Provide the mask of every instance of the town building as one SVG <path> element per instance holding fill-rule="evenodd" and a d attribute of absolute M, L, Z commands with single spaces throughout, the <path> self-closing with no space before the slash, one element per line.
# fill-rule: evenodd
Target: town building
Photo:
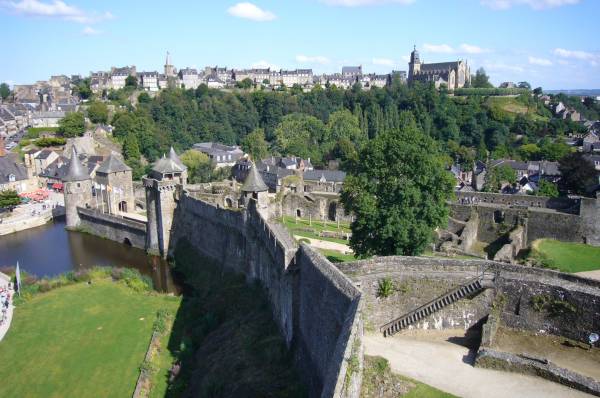
<path fill-rule="evenodd" d="M 153 71 L 151 72 L 142 72 L 138 74 L 139 80 L 139 87 L 147 91 L 151 92 L 155 92 L 159 91 L 159 84 L 158 80 L 159 76 L 158 72 Z"/>
<path fill-rule="evenodd" d="M 179 71 L 179 76 L 180 82 L 182 87 L 186 89 L 196 89 L 200 84 L 201 81 L 197 69 L 185 68 Z"/>
<path fill-rule="evenodd" d="M 466 61 L 460 60 L 451 62 L 433 63 L 428 64 L 421 61 L 419 53 L 415 47 L 411 53 L 409 65 L 408 83 L 411 84 L 417 81 L 424 82 L 434 82 L 436 89 L 444 85 L 447 89 L 452 90 L 465 87 L 465 85 L 469 85 L 471 77 L 470 69 Z"/>
<path fill-rule="evenodd" d="M 234 166 L 238 160 L 244 156 L 244 153 L 239 146 L 230 146 L 218 143 L 210 142 L 206 142 L 204 143 L 198 143 L 193 145 L 193 149 L 206 154 L 210 158 L 213 165 L 218 168 L 223 167 Z"/>
<path fill-rule="evenodd" d="M 136 69 L 135 65 L 130 67 L 126 67 L 118 68 L 112 67 L 110 75 L 110 88 L 117 90 L 124 88 L 126 85 L 126 79 L 130 76 L 136 76 Z"/>

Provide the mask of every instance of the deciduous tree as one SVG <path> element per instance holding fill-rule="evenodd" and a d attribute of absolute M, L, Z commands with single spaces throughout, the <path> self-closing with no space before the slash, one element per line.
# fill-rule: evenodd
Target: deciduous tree
<path fill-rule="evenodd" d="M 402 115 L 402 128 L 381 132 L 361 150 L 357 161 L 350 165 L 341 198 L 346 210 L 355 215 L 355 221 L 351 224 L 352 232 L 350 245 L 358 256 L 379 255 L 419 255 L 432 239 L 434 229 L 447 221 L 448 210 L 446 202 L 452 194 L 453 180 L 450 174 L 445 169 L 437 143 L 418 128 L 412 116 Z"/>

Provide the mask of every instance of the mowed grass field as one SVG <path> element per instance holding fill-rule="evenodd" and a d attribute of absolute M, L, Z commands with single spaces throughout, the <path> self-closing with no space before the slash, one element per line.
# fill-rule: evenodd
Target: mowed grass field
<path fill-rule="evenodd" d="M 81 283 L 60 288 L 36 296 L 15 308 L 12 324 L 6 336 L 0 343 L 0 397 L 128 397 L 132 395 L 149 342 L 157 310 L 165 307 L 175 314 L 181 300 L 177 297 L 137 293 L 120 283 L 101 280 L 91 284 Z"/>
<path fill-rule="evenodd" d="M 532 248 L 532 255 L 541 259 L 547 265 L 560 270 L 560 271 L 572 273 L 576 272 L 591 271 L 600 269 L 600 247 L 596 247 L 578 243 L 562 242 L 554 240 L 544 239 L 533 241 Z"/>

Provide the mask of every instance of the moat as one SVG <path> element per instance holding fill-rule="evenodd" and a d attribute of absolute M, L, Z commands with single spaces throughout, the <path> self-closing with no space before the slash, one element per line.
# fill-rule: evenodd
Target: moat
<path fill-rule="evenodd" d="M 43 226 L 0 237 L 0 267 L 9 266 L 14 266 L 18 260 L 22 269 L 39 277 L 47 276 L 51 277 L 65 272 L 98 266 L 106 266 L 129 267 L 138 269 L 142 274 L 151 276 L 156 290 L 172 292 L 176 290 L 169 271 L 168 264 L 160 258 L 147 256 L 144 251 L 105 239 L 82 233 L 65 230 L 65 218 L 58 218 L 53 222 Z"/>

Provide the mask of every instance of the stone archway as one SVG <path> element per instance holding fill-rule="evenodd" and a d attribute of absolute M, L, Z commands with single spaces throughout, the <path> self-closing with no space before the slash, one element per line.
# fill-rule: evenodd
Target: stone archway
<path fill-rule="evenodd" d="M 129 238 L 125 237 L 127 238 L 124 238 L 123 243 L 124 244 L 127 246 L 130 246 L 131 248 L 132 244 Z"/>
<path fill-rule="evenodd" d="M 296 217 L 300 218 L 302 217 L 302 213 L 301 209 L 298 208 L 296 211 Z"/>
<path fill-rule="evenodd" d="M 126 201 L 122 201 L 118 203 L 118 208 L 120 212 L 127 212 L 127 203 Z"/>
<path fill-rule="evenodd" d="M 330 202 L 328 209 L 328 219 L 331 221 L 337 221 L 337 202 Z"/>
<path fill-rule="evenodd" d="M 225 205 L 228 209 L 229 208 L 233 207 L 233 202 L 231 198 L 227 197 L 225 199 Z"/>

